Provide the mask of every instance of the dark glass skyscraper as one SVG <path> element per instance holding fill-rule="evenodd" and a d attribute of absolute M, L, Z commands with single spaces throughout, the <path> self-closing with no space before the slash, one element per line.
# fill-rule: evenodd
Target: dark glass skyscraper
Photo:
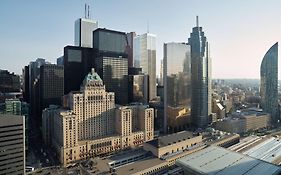
<path fill-rule="evenodd" d="M 269 49 L 263 58 L 260 69 L 260 76 L 261 80 L 260 85 L 261 105 L 264 111 L 270 113 L 272 118 L 272 123 L 275 124 L 281 119 L 279 119 L 278 110 L 278 42 L 277 42 Z"/>
<path fill-rule="evenodd" d="M 122 32 L 99 28 L 93 32 L 93 46 L 95 54 L 95 64 L 97 72 L 102 78 L 104 83 L 106 87 L 106 91 L 115 92 L 116 104 L 128 104 L 128 56 L 126 52 L 126 48 L 128 44 L 126 33 Z"/>
<path fill-rule="evenodd" d="M 64 93 L 67 94 L 71 91 L 76 91 L 80 90 L 80 85 L 84 78 L 93 67 L 94 69 L 94 60 L 95 60 L 94 56 L 94 52 L 92 48 L 79 47 L 73 46 L 65 46 L 64 49 L 63 63 L 64 67 Z"/>
<path fill-rule="evenodd" d="M 199 27 L 198 18 L 197 16 L 197 26 L 192 29 L 192 33 L 190 34 L 190 38 L 188 39 L 188 43 L 191 48 L 191 106 L 191 110 L 192 124 L 198 127 L 202 128 L 207 126 L 209 122 L 209 116 L 211 109 L 211 60 L 209 54 L 209 48 L 206 36 L 201 27 Z"/>

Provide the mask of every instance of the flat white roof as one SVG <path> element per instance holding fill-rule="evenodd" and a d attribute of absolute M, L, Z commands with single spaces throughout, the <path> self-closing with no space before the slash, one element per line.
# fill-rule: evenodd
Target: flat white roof
<path fill-rule="evenodd" d="M 176 161 L 176 164 L 184 169 L 188 169 L 197 172 L 198 174 L 225 175 L 256 175 L 261 174 L 272 175 L 276 175 L 281 172 L 281 167 L 257 159 L 238 153 L 219 147 L 215 146 L 211 146 L 196 152 L 192 154 L 186 156 Z"/>

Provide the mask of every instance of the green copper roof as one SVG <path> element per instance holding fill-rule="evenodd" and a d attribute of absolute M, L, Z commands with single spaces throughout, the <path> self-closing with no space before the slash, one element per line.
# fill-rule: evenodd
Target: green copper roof
<path fill-rule="evenodd" d="M 89 81 L 102 81 L 102 80 L 98 74 L 96 73 L 94 69 L 91 69 L 93 70 L 89 73 L 88 74 L 86 77 L 86 80 Z"/>

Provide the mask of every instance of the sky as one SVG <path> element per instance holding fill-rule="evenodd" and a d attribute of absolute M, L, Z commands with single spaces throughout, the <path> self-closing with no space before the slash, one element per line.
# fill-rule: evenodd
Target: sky
<path fill-rule="evenodd" d="M 24 66 L 38 58 L 44 58 L 48 61 L 55 63 L 57 58 L 63 55 L 63 48 L 67 45 L 73 45 L 74 41 L 74 21 L 79 18 L 84 16 L 84 4 L 87 3 L 91 5 L 91 18 L 98 21 L 99 27 L 128 32 L 134 31 L 138 34 L 146 33 L 149 25 L 149 32 L 157 35 L 157 73 L 159 73 L 160 67 L 159 63 L 163 56 L 163 43 L 168 42 L 187 42 L 189 36 L 192 29 L 196 24 L 195 17 L 199 15 L 199 25 L 203 27 L 211 48 L 210 52 L 212 59 L 212 78 L 260 78 L 259 73 L 261 61 L 267 50 L 276 42 L 281 41 L 281 0 L 275 0 L 173 0 L 24 0 L 0 0 L 0 69 L 5 69 L 20 74 Z M 281 70 L 279 72 L 279 79 L 281 79 Z M 281 61 L 279 61 L 279 70 L 281 66 Z"/>

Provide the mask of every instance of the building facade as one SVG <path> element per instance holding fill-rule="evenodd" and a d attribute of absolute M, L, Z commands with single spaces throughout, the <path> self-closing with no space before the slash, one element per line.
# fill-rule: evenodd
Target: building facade
<path fill-rule="evenodd" d="M 25 119 L 23 116 L 19 116 L 15 115 L 6 114 L 4 115 L 0 115 L 0 146 L 1 150 L 0 157 L 0 174 L 2 175 L 7 174 L 11 174 L 20 175 L 25 174 L 25 158 L 26 160 L 25 151 Z"/>
<path fill-rule="evenodd" d="M 63 63 L 64 69 L 64 94 L 67 94 L 72 91 L 76 91 L 80 90 L 80 86 L 82 81 L 83 81 L 85 76 L 92 70 L 90 69 L 95 67 L 95 63 L 94 52 L 92 48 L 81 47 L 71 46 L 65 46 L 64 49 Z"/>
<path fill-rule="evenodd" d="M 128 102 L 128 55 L 126 51 L 128 44 L 126 33 L 123 32 L 99 28 L 93 32 L 93 45 L 95 52 L 95 63 L 97 72 L 101 77 L 106 87 L 106 90 L 115 93 L 116 101 L 117 104 L 127 104 Z"/>
<path fill-rule="evenodd" d="M 72 92 L 65 96 L 64 97 L 64 108 L 48 112 L 46 109 L 46 116 L 50 115 L 54 115 L 53 120 L 43 120 L 47 122 L 53 122 L 53 124 L 43 124 L 49 126 L 53 125 L 53 136 L 49 136 L 52 144 L 55 148 L 59 156 L 61 163 L 66 166 L 77 161 L 96 156 L 102 156 L 125 148 L 137 146 L 148 140 L 152 140 L 154 136 L 154 109 L 144 105 L 122 106 L 115 107 L 114 92 L 106 92 L 103 82 L 97 73 L 93 70 L 85 78 L 82 84 L 79 92 Z"/>
<path fill-rule="evenodd" d="M 146 104 L 148 104 L 149 100 L 149 76 L 144 74 L 141 72 L 141 68 L 129 68 L 128 83 L 128 91 L 129 103 L 133 103 L 136 102 Z"/>
<path fill-rule="evenodd" d="M 204 32 L 200 26 L 199 28 L 198 16 L 197 19 L 197 26 L 192 29 L 192 33 L 190 34 L 190 38 L 188 39 L 188 43 L 191 49 L 191 85 L 192 83 L 191 90 L 191 108 L 192 124 L 198 127 L 205 128 L 209 123 L 209 116 L 211 113 L 211 59 L 209 53 L 209 44 L 206 37 Z"/>
<path fill-rule="evenodd" d="M 74 32 L 75 36 L 74 37 L 74 42 L 75 46 L 83 47 L 87 47 L 92 48 L 93 46 L 93 36 L 92 38 L 93 31 L 97 29 L 98 27 L 98 22 L 90 19 L 82 18 L 80 18 L 75 21 Z"/>
<path fill-rule="evenodd" d="M 17 75 L 13 73 L 8 72 L 7 70 L 0 70 L 0 91 L 1 93 L 18 92 L 20 91 L 20 77 Z"/>
<path fill-rule="evenodd" d="M 191 105 L 191 67 L 190 60 L 191 62 L 190 51 L 190 46 L 184 43 L 164 43 L 164 58 L 163 62 L 164 64 L 163 68 L 164 76 L 164 110 L 165 110 L 164 114 L 166 129 L 171 133 L 179 131 L 184 130 L 188 127 L 190 123 L 188 123 L 190 117 Z"/>
<path fill-rule="evenodd" d="M 272 120 L 272 124 L 275 125 L 280 122 L 279 112 L 278 107 L 278 42 L 277 42 L 268 50 L 263 59 L 261 64 L 260 71 L 260 88 L 261 102 L 261 106 L 265 112 L 267 112 L 271 114 Z"/>
<path fill-rule="evenodd" d="M 145 33 L 145 34 L 137 36 L 134 38 L 133 51 L 134 63 L 134 67 L 141 68 L 143 73 L 149 75 L 149 100 L 152 100 L 156 98 L 156 93 L 157 95 L 156 88 L 156 35 L 148 33 Z"/>

